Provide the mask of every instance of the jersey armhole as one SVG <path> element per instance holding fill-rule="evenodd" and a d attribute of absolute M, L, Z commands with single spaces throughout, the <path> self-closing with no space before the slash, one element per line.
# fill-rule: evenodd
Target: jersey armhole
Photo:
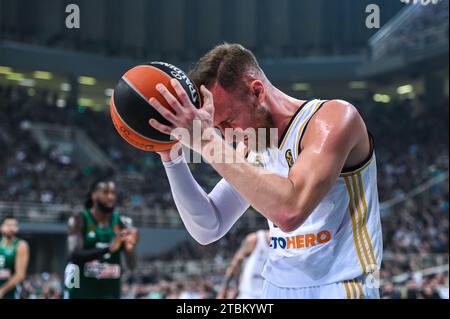
<path fill-rule="evenodd" d="M 370 151 L 368 157 L 363 161 L 361 163 L 351 167 L 345 168 L 342 170 L 341 175 L 343 174 L 347 175 L 355 173 L 357 171 L 361 170 L 367 166 L 371 161 L 374 153 L 374 138 L 370 131 L 367 131 L 369 138 L 370 147 Z"/>

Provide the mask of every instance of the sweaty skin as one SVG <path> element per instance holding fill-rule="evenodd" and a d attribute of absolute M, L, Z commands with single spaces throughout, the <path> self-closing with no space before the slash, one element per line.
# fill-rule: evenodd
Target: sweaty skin
<path fill-rule="evenodd" d="M 225 112 L 234 104 L 231 97 L 213 87 L 214 94 L 205 87 L 201 87 L 204 103 L 202 109 L 196 109 L 190 102 L 177 80 L 171 80 L 178 97 L 178 101 L 162 84 L 156 87 L 171 106 L 175 113 L 170 112 L 154 99 L 149 101 L 173 126 L 165 126 L 153 119 L 150 120 L 150 125 L 162 132 L 168 134 L 175 128 L 184 128 L 191 132 L 193 119 L 201 121 L 203 132 L 209 132 L 209 138 L 203 141 L 201 148 L 195 148 L 190 141 L 180 140 L 183 144 L 200 153 L 225 180 L 252 206 L 264 216 L 286 232 L 294 231 L 303 223 L 335 183 L 343 168 L 354 166 L 364 161 L 370 155 L 370 143 L 368 133 L 364 123 L 354 106 L 344 101 L 336 100 L 328 101 L 312 118 L 307 128 L 302 142 L 300 155 L 287 178 L 272 174 L 250 164 L 228 144 L 213 129 L 215 124 L 222 129 L 239 126 L 244 129 L 252 124 L 244 122 L 243 115 L 234 120 L 235 124 L 227 122 L 225 117 L 231 112 Z M 299 106 L 300 102 L 286 95 L 271 85 L 255 79 L 250 85 L 256 102 L 265 103 L 271 112 L 276 127 L 283 132 L 295 111 L 295 105 Z M 241 105 L 241 114 L 255 113 L 250 106 Z M 168 159 L 168 153 L 161 154 L 163 161 Z M 212 149 L 219 150 L 220 154 L 210 154 Z M 214 102 L 217 95 L 219 102 Z"/>

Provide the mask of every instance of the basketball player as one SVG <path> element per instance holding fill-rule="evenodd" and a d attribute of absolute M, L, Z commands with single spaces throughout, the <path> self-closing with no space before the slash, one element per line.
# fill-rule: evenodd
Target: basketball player
<path fill-rule="evenodd" d="M 121 277 L 122 273 L 121 252 L 125 255 L 128 267 L 132 270 L 136 264 L 136 256 L 134 250 L 138 240 L 138 230 L 131 226 L 131 222 L 128 218 L 124 219 L 115 208 L 117 196 L 114 182 L 107 180 L 100 180 L 93 183 L 85 204 L 85 210 L 69 219 L 68 241 L 69 257 L 70 262 L 66 268 L 66 284 L 73 283 L 74 285 L 68 289 L 66 296 L 71 299 L 119 299 L 121 292 Z M 74 276 L 79 276 L 79 287 L 74 286 L 77 280 Z"/>
<path fill-rule="evenodd" d="M 237 286 L 239 292 L 237 296 L 238 299 L 260 299 L 262 291 L 264 279 L 261 275 L 263 268 L 268 256 L 270 236 L 269 231 L 259 230 L 259 231 L 249 234 L 244 240 L 240 248 L 233 257 L 230 267 L 227 269 L 223 286 L 217 297 L 219 299 L 227 298 L 230 282 L 235 278 L 239 278 Z"/>
<path fill-rule="evenodd" d="M 1 232 L 0 245 L 0 299 L 16 299 L 17 293 L 17 286 L 25 279 L 29 260 L 29 248 L 26 241 L 16 237 L 19 229 L 17 220 L 12 216 L 6 216 L 2 221 L 0 228 Z"/>
<path fill-rule="evenodd" d="M 203 106 L 199 110 L 193 106 L 177 80 L 170 81 L 176 92 L 177 98 L 162 84 L 155 86 L 173 110 L 166 109 L 153 97 L 148 102 L 172 124 L 167 126 L 153 119 L 148 120 L 150 125 L 162 132 L 180 138 L 174 128 L 181 128 L 192 134 L 195 122 L 200 123 L 201 143 L 183 135 L 181 143 L 202 155 L 223 178 L 210 194 L 205 193 L 192 176 L 182 153 L 160 152 L 179 213 L 188 231 L 200 243 L 205 245 L 222 238 L 250 205 L 268 219 L 271 237 L 269 257 L 263 272 L 264 281 L 263 298 L 380 298 L 373 272 L 379 269 L 382 257 L 382 238 L 376 177 L 377 173 L 373 139 L 360 115 L 354 106 L 342 100 L 298 100 L 282 92 L 271 83 L 250 51 L 238 44 L 224 44 L 218 46 L 201 58 L 190 76 L 203 94 Z M 227 128 L 241 132 L 247 129 L 278 128 L 278 145 L 261 148 L 263 137 L 258 135 L 258 149 L 251 149 L 247 159 L 237 151 L 215 131 L 216 126 L 224 133 Z M 263 167 L 252 165 L 257 158 Z"/>

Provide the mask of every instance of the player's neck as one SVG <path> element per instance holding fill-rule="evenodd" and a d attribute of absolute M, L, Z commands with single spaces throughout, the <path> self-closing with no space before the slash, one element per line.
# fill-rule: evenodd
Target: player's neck
<path fill-rule="evenodd" d="M 4 236 L 0 242 L 1 245 L 4 246 L 11 246 L 14 242 L 16 240 L 16 236 L 9 238 L 5 236 Z"/>
<path fill-rule="evenodd" d="M 91 211 L 92 214 L 97 223 L 108 223 L 111 217 L 111 214 L 108 214 L 103 212 L 99 209 L 97 208 L 93 208 Z"/>
<path fill-rule="evenodd" d="M 277 87 L 272 86 L 267 95 L 267 103 L 272 115 L 272 118 L 276 127 L 278 130 L 279 139 L 283 133 L 288 125 L 291 119 L 300 106 L 304 103 L 304 101 L 293 98 L 276 88 Z"/>

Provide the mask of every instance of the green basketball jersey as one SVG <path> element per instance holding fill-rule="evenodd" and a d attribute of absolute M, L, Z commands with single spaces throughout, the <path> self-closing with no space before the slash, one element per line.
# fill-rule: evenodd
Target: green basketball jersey
<path fill-rule="evenodd" d="M 105 254 L 101 259 L 89 261 L 79 266 L 79 288 L 70 288 L 68 291 L 70 299 L 116 299 L 120 298 L 121 290 L 121 279 L 122 271 L 120 250 L 112 254 L 110 253 Z M 98 226 L 95 220 L 89 211 L 86 210 L 81 213 L 84 219 L 84 245 L 83 249 L 104 248 L 111 243 L 115 235 L 115 232 L 120 231 L 120 221 L 118 211 L 112 214 L 109 226 L 105 227 Z"/>
<path fill-rule="evenodd" d="M 20 240 L 16 239 L 11 246 L 7 246 L 0 237 L 0 287 L 5 283 L 14 275 L 15 271 L 15 266 L 16 252 L 18 244 Z M 17 288 L 13 288 L 2 298 L 7 299 L 14 299 L 16 292 Z"/>

